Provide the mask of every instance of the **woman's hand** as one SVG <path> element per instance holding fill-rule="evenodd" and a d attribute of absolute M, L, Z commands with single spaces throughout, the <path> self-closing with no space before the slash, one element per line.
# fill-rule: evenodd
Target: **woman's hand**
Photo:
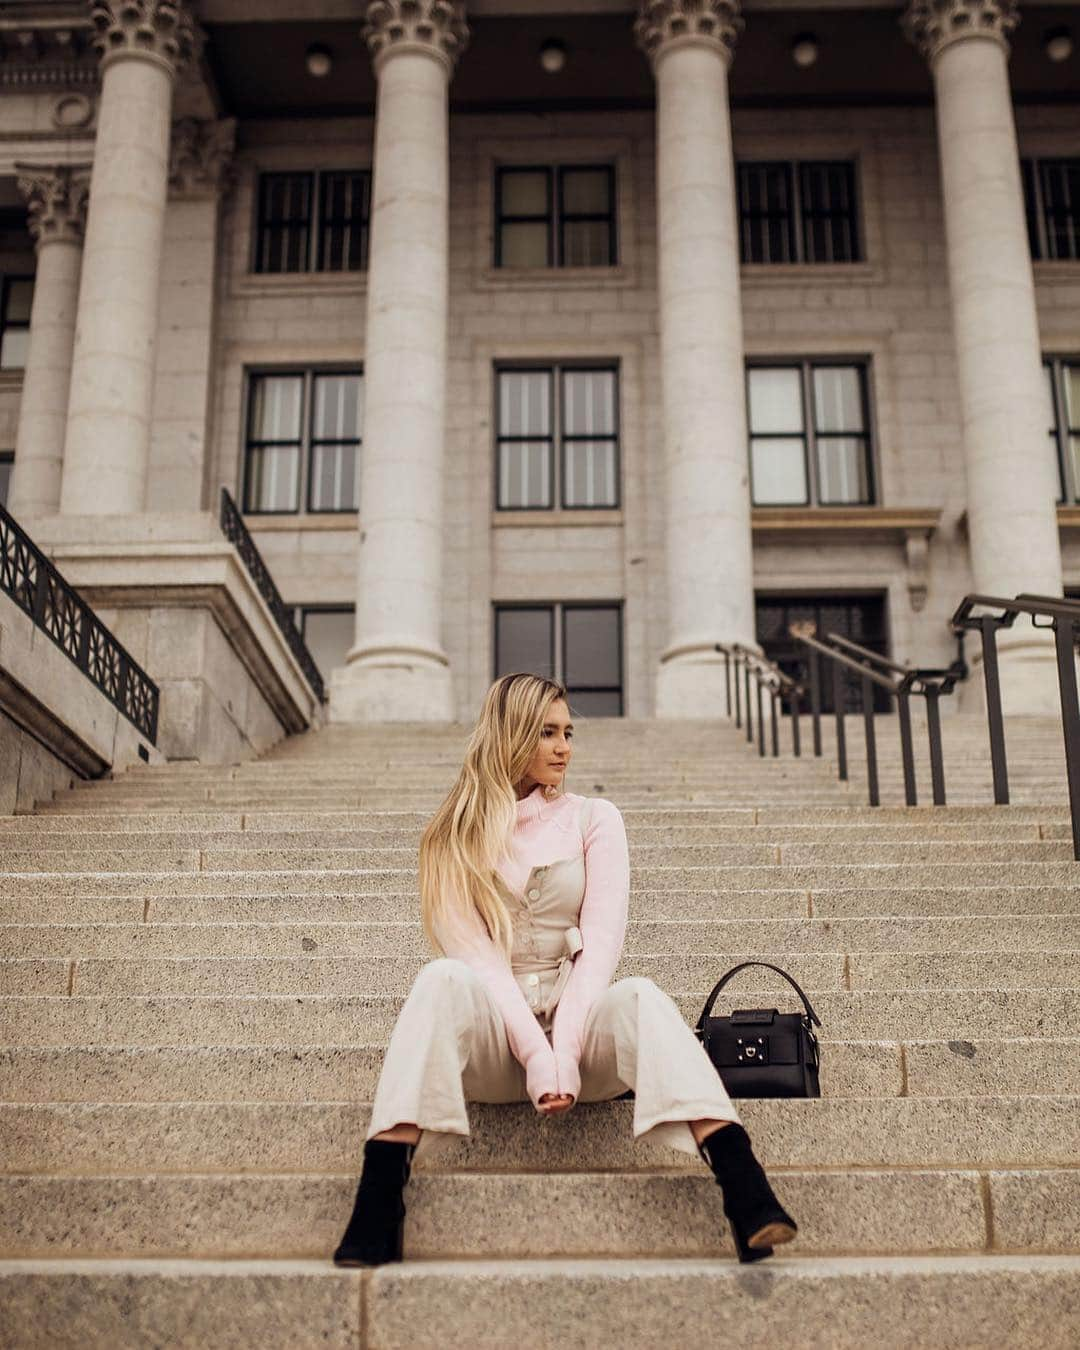
<path fill-rule="evenodd" d="M 555 1115 L 563 1113 L 571 1108 L 575 1100 L 574 1096 L 570 1094 L 561 1094 L 545 1093 L 539 1099 L 537 1110 L 544 1115 Z"/>

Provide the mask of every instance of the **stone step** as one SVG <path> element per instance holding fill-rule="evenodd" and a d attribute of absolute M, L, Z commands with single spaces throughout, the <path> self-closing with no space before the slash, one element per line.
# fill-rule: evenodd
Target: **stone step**
<path fill-rule="evenodd" d="M 370 1102 L 300 1101 L 97 1103 L 0 1104 L 0 1135 L 5 1142 L 1 1171 L 17 1175 L 53 1174 L 274 1173 L 348 1172 L 358 1165 L 370 1116 Z M 736 1105 L 760 1159 L 769 1168 L 846 1168 L 1075 1166 L 1080 1100 L 1070 1095 L 994 1096 L 739 1101 Z M 418 1173 L 596 1171 L 602 1159 L 604 1169 L 698 1173 L 698 1157 L 632 1135 L 633 1102 L 583 1103 L 556 1122 L 542 1120 L 529 1104 L 470 1105 L 470 1136 L 446 1136 L 432 1155 L 416 1160 Z"/>
<path fill-rule="evenodd" d="M 1064 897 L 1080 890 L 1080 869 L 1068 861 L 1036 863 L 952 863 L 812 864 L 711 867 L 636 867 L 631 874 L 631 893 L 691 891 L 710 896 L 713 906 L 722 906 L 731 892 L 740 890 L 826 892 L 858 888 L 885 889 L 962 888 L 998 886 L 1058 888 Z M 168 877 L 167 894 L 174 899 L 199 895 L 296 894 L 318 895 L 377 894 L 416 895 L 417 873 L 410 869 L 337 869 L 321 869 L 149 872 L 34 872 L 1 874 L 4 899 L 37 897 L 156 896 L 163 894 L 163 877 Z"/>
<path fill-rule="evenodd" d="M 0 1255 L 255 1256 L 272 1253 L 281 1258 L 328 1256 L 350 1212 L 356 1177 L 348 1174 L 72 1176 L 68 1174 L 0 1177 Z M 442 1174 L 419 1172 L 410 1183 L 405 1258 L 660 1256 L 704 1257 L 730 1255 L 732 1248 L 719 1189 L 703 1166 L 698 1173 L 575 1172 Z M 772 1178 L 777 1195 L 799 1223 L 799 1254 L 947 1252 L 962 1254 L 1002 1250 L 1018 1253 L 1080 1253 L 1080 1169 L 777 1170 Z"/>
<path fill-rule="evenodd" d="M 1080 912 L 1072 915 L 1037 915 L 933 917 L 667 920 L 631 919 L 627 926 L 624 950 L 628 953 L 684 953 L 735 950 L 860 952 L 939 951 L 1051 951 L 1080 948 Z M 320 922 L 313 914 L 311 922 L 271 923 L 266 922 L 216 923 L 102 922 L 0 923 L 0 957 L 140 957 L 185 956 L 428 955 L 428 949 L 418 918 L 410 922 Z M 129 905 L 128 919 L 137 918 Z"/>
<path fill-rule="evenodd" d="M 988 821 L 975 823 L 937 823 L 930 821 L 909 824 L 707 825 L 627 826 L 630 849 L 765 847 L 857 845 L 864 849 L 948 842 L 968 850 L 1017 842 L 1025 846 L 1054 841 L 1071 846 L 1071 833 L 1064 823 Z M 422 830 L 392 827 L 343 829 L 197 828 L 189 830 L 102 828 L 100 819 L 92 832 L 95 852 L 128 851 L 315 850 L 407 850 L 416 857 Z M 39 850 L 67 852 L 86 849 L 88 829 L 58 828 L 54 817 L 52 829 L 0 828 L 4 863 L 10 855 Z"/>
<path fill-rule="evenodd" d="M 384 1053 L 383 1043 L 297 1046 L 253 1045 L 203 1046 L 84 1045 L 0 1047 L 0 1102 L 186 1101 L 220 1100 L 337 1101 L 344 1096 L 362 1100 L 374 1095 Z M 906 1041 L 838 1040 L 821 1038 L 821 1088 L 825 1098 L 947 1097 L 998 1093 L 1011 1096 L 1080 1093 L 1080 1041 L 1075 1039 L 994 1039 Z M 1036 1130 L 1031 1147 L 1042 1146 Z"/>
<path fill-rule="evenodd" d="M 730 808 L 688 805 L 674 808 L 636 807 L 622 810 L 628 830 L 640 827 L 694 826 L 704 828 L 731 826 L 766 825 L 855 827 L 918 826 L 929 831 L 940 825 L 990 827 L 1005 824 L 1053 822 L 1062 830 L 1068 829 L 1068 808 L 1052 805 L 907 807 L 829 806 L 808 802 L 790 807 L 745 806 Z M 395 828 L 420 834 L 430 817 L 423 812 L 403 810 L 350 810 L 302 811 L 275 808 L 238 812 L 197 809 L 178 811 L 99 811 L 95 805 L 80 811 L 43 807 L 33 816 L 0 817 L 0 838 L 5 831 L 48 832 L 114 830 L 179 831 L 191 829 L 267 830 L 272 831 L 382 828 Z"/>
<path fill-rule="evenodd" d="M 297 995 L 203 996 L 185 995 L 0 996 L 0 1022 L 8 1045 L 139 1044 L 143 1045 L 352 1044 L 358 1040 L 386 1042 L 403 1001 L 399 995 Z M 935 1039 L 978 1040 L 985 1037 L 1040 1037 L 1051 1027 L 1056 1037 L 1080 1037 L 1080 1000 L 1068 989 L 940 989 L 869 991 L 826 990 L 814 992 L 813 1005 L 823 1024 L 823 1035 L 842 1040 Z M 684 1018 L 693 1026 L 705 1001 L 699 993 L 673 995 Z M 718 1015 L 749 1003 L 745 992 L 734 995 L 725 990 L 714 1007 Z M 794 993 L 774 1001 L 782 1010 L 796 1007 Z M 759 1000 L 771 1007 L 774 999 Z"/>
<path fill-rule="evenodd" d="M 77 1326 L 80 1345 L 125 1350 L 175 1344 L 176 1329 L 183 1326 L 186 1343 L 204 1350 L 234 1350 L 241 1344 L 279 1350 L 318 1345 L 326 1350 L 503 1350 L 512 1345 L 538 1350 L 590 1350 L 607 1340 L 625 1350 L 654 1350 L 670 1341 L 673 1316 L 677 1316 L 679 1345 L 692 1350 L 728 1343 L 753 1350 L 792 1344 L 792 1327 L 799 1327 L 799 1350 L 910 1350 L 914 1346 L 1040 1346 L 1042 1350 L 1073 1350 L 1080 1257 L 997 1255 L 790 1258 L 779 1254 L 763 1266 L 744 1267 L 732 1261 L 633 1258 L 406 1262 L 368 1271 L 335 1269 L 327 1260 L 15 1260 L 0 1262 L 0 1322 L 20 1328 L 19 1350 L 67 1350 Z"/>
<path fill-rule="evenodd" d="M 903 921 L 919 917 L 960 917 L 975 920 L 988 915 L 1071 918 L 1080 911 L 1080 898 L 1075 889 L 1051 886 L 991 886 L 886 889 L 855 887 L 831 891 L 805 890 L 759 890 L 726 892 L 720 897 L 713 891 L 635 891 L 630 900 L 634 920 L 694 922 L 711 919 L 767 921 L 813 917 L 830 919 L 867 918 Z M 229 895 L 213 893 L 174 897 L 160 894 L 160 882 L 115 895 L 107 877 L 99 895 L 90 877 L 83 882 L 87 894 L 23 894 L 0 901 L 0 917 L 10 922 L 39 924 L 68 921 L 148 923 L 298 923 L 403 922 L 419 923 L 419 904 L 415 892 L 392 894 L 308 892 L 286 885 L 280 894 Z"/>
<path fill-rule="evenodd" d="M 178 896 L 163 895 L 160 876 L 128 887 L 124 876 L 82 878 L 83 895 L 77 887 L 22 891 L 23 879 L 5 881 L 6 886 L 20 889 L 21 894 L 3 899 L 0 915 L 10 921 L 94 919 L 98 916 L 157 922 L 280 922 L 419 921 L 419 904 L 415 891 L 376 894 L 359 887 L 349 891 L 340 886 L 320 889 L 309 881 L 299 888 L 287 873 L 283 878 L 256 878 L 273 892 L 244 894 L 234 883 L 232 893 L 222 893 L 218 878 L 184 875 L 184 890 Z M 1061 886 L 999 886 L 884 888 L 854 886 L 836 890 L 800 889 L 712 891 L 634 891 L 630 911 L 636 919 L 695 921 L 717 918 L 734 919 L 947 916 L 998 914 L 1073 915 L 1080 911 L 1080 892 Z"/>
<path fill-rule="evenodd" d="M 405 994 L 427 958 L 415 956 L 309 956 L 79 958 L 0 958 L 0 995 L 173 995 L 347 994 L 359 990 L 374 994 Z M 856 952 L 779 952 L 754 950 L 669 954 L 630 953 L 620 961 L 615 978 L 645 976 L 667 990 L 707 992 L 724 971 L 743 960 L 770 961 L 788 971 L 807 992 L 844 989 L 869 990 L 1080 988 L 1080 951 L 868 953 Z M 739 990 L 780 994 L 785 987 L 777 974 L 758 967 L 739 975 Z"/>
<path fill-rule="evenodd" d="M 240 849 L 158 848 L 4 849 L 3 868 L 7 874 L 31 873 L 241 871 L 412 870 L 416 865 L 417 847 L 387 848 L 296 848 L 266 849 L 248 845 Z M 828 866 L 850 862 L 853 850 L 850 843 L 764 843 L 688 845 L 632 845 L 629 850 L 632 869 L 637 873 L 658 869 L 764 866 Z M 1072 863 L 1072 845 L 1063 841 L 993 841 L 910 840 L 866 843 L 861 850 L 862 866 L 933 864 L 936 860 L 955 866 L 987 867 L 995 863 Z"/>

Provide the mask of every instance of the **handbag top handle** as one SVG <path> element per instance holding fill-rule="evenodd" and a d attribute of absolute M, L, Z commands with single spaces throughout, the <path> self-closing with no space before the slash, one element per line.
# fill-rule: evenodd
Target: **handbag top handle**
<path fill-rule="evenodd" d="M 787 972 L 770 963 L 752 960 L 743 962 L 729 969 L 719 980 L 706 1000 L 705 1005 L 697 1022 L 696 1031 L 701 1034 L 706 1019 L 718 994 L 735 974 L 750 966 L 761 966 L 772 970 L 782 976 L 794 989 L 802 1001 L 806 1012 L 812 1024 L 821 1027 L 821 1023 L 804 992 L 798 984 Z"/>

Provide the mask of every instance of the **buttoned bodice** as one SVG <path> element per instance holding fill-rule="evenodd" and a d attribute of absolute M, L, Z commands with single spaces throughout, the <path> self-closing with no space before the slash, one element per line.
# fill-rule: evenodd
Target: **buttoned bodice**
<path fill-rule="evenodd" d="M 585 861 L 581 838 L 589 804 L 586 800 L 580 814 L 577 852 L 530 869 L 520 893 L 496 872 L 497 884 L 509 908 L 513 924 L 513 943 L 511 951 L 511 968 L 528 1004 L 546 1032 L 550 1030 L 555 1007 L 569 977 L 574 958 L 583 945 L 577 925 L 586 883 Z M 566 842 L 571 845 L 574 836 L 567 831 Z"/>

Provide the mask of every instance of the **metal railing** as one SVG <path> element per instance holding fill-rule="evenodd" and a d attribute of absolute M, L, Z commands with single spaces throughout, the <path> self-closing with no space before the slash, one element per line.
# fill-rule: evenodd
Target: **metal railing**
<path fill-rule="evenodd" d="M 905 802 L 910 807 L 918 804 L 910 698 L 921 695 L 926 707 L 933 804 L 946 805 L 939 703 L 941 696 L 950 694 L 967 672 L 960 660 L 945 668 L 908 668 L 834 633 L 819 638 L 813 625 L 793 625 L 788 631 L 807 651 L 814 756 L 822 756 L 821 722 L 822 660 L 831 662 L 830 673 L 836 731 L 837 772 L 840 781 L 849 781 L 846 729 L 846 695 L 850 675 L 858 676 L 863 721 L 869 805 L 880 806 L 880 789 L 875 718 L 875 689 L 881 689 L 896 702 L 900 740 Z"/>
<path fill-rule="evenodd" d="M 978 632 L 982 643 L 983 673 L 995 804 L 1009 804 L 1008 772 L 996 635 L 1002 628 L 1011 628 L 1020 614 L 1030 617 L 1033 627 L 1053 630 L 1075 859 L 1080 861 L 1080 700 L 1078 694 L 1075 652 L 1080 621 L 1080 601 L 1023 593 L 1011 599 L 974 594 L 965 597 L 950 621 L 954 632 Z"/>
<path fill-rule="evenodd" d="M 94 613 L 92 609 L 3 507 L 0 505 L 0 589 L 9 596 L 95 686 L 152 744 L 156 742 L 160 696 L 158 687 Z"/>
<path fill-rule="evenodd" d="M 758 748 L 759 757 L 766 756 L 766 740 L 764 706 L 766 693 L 769 699 L 771 755 L 778 758 L 780 752 L 779 731 L 784 701 L 788 702 L 791 720 L 792 753 L 797 757 L 801 755 L 800 713 L 803 690 L 799 683 L 758 652 L 739 643 L 718 644 L 714 648 L 724 656 L 727 716 L 734 717 L 736 727 L 741 729 L 745 722 L 746 740 L 753 744 L 755 733 L 755 705 Z M 751 698 L 751 686 L 755 689 L 755 699 Z"/>
<path fill-rule="evenodd" d="M 325 701 L 325 691 L 323 679 L 294 621 L 290 608 L 285 603 L 255 543 L 247 529 L 238 507 L 226 488 L 222 487 L 220 494 L 220 525 L 225 538 L 235 546 L 256 587 L 266 603 L 285 640 L 313 691 L 320 701 Z"/>

